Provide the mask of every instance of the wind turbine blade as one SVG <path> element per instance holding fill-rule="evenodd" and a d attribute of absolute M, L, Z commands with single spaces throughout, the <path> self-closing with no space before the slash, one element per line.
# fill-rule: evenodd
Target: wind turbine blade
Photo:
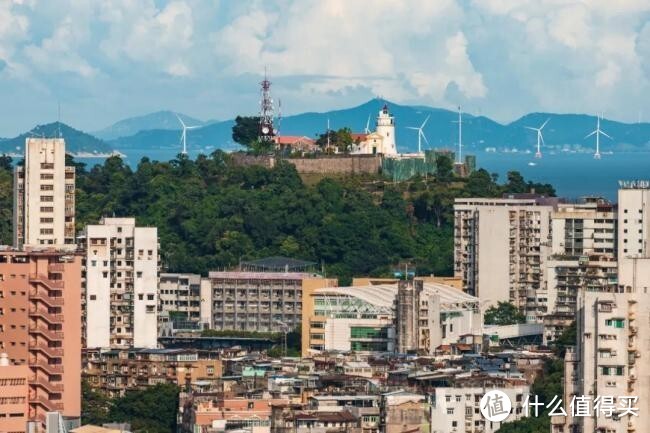
<path fill-rule="evenodd" d="M 178 114 L 174 113 L 177 118 L 181 124 L 183 128 L 186 128 L 186 125 L 185 124 Z"/>
<path fill-rule="evenodd" d="M 406 129 L 419 130 L 422 128 L 415 127 L 409 126 L 407 127 L 406 128 Z"/>
<path fill-rule="evenodd" d="M 429 119 L 430 117 L 430 115 L 427 116 L 427 117 L 420 127 L 420 128 L 424 128 L 424 127 Z"/>
<path fill-rule="evenodd" d="M 604 131 L 600 130 L 600 133 L 606 137 L 607 137 L 613 140 L 613 138 L 606 133 Z"/>
<path fill-rule="evenodd" d="M 539 129 L 537 128 L 526 126 L 523 127 L 530 130 L 536 131 Z"/>
<path fill-rule="evenodd" d="M 197 125 L 193 126 L 189 126 L 185 128 L 189 130 L 191 129 L 195 129 L 200 128 L 202 127 L 200 125 Z"/>
<path fill-rule="evenodd" d="M 543 138 L 543 134 L 541 133 L 541 129 L 539 132 L 540 141 L 542 145 L 545 145 L 545 143 Z"/>
<path fill-rule="evenodd" d="M 550 120 L 550 118 L 548 118 L 542 125 L 539 129 L 542 130 Z"/>
<path fill-rule="evenodd" d="M 422 130 L 420 130 L 420 133 L 425 142 L 426 142 L 427 146 L 431 147 L 426 136 Z"/>
<path fill-rule="evenodd" d="M 589 134 L 583 138 L 586 138 L 584 139 L 588 138 L 593 135 L 597 133 L 598 131 L 599 130 L 595 130 Z"/>

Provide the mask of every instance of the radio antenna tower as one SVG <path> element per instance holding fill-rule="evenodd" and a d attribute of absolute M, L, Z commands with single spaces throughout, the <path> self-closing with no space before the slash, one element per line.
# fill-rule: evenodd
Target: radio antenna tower
<path fill-rule="evenodd" d="M 270 94 L 271 83 L 267 77 L 267 72 L 265 67 L 264 79 L 261 83 L 261 89 L 260 112 L 259 130 L 258 137 L 260 141 L 273 141 L 277 132 L 274 128 L 274 110 L 273 101 Z"/>

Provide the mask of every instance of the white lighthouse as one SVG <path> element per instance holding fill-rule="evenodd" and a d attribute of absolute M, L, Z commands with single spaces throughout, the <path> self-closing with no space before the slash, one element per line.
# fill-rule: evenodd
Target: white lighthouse
<path fill-rule="evenodd" d="M 382 153 L 385 155 L 397 155 L 395 136 L 395 130 L 394 117 L 389 112 L 387 104 L 384 104 L 383 108 L 380 111 L 377 118 L 376 133 L 382 136 Z"/>

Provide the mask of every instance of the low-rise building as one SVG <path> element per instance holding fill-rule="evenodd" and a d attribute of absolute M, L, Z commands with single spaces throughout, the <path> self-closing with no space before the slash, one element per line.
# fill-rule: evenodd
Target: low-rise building
<path fill-rule="evenodd" d="M 91 387 L 98 389 L 110 396 L 121 396 L 129 389 L 142 389 L 161 383 L 169 383 L 184 387 L 204 386 L 215 383 L 222 375 L 222 363 L 215 352 L 200 352 L 195 350 L 175 349 L 130 349 L 96 350 L 86 349 L 84 356 L 84 366 L 82 375 Z"/>
<path fill-rule="evenodd" d="M 173 334 L 175 331 L 184 330 L 195 331 L 201 329 L 201 276 L 197 274 L 161 273 L 159 285 L 158 308 L 159 331 L 160 335 L 166 331 Z"/>
<path fill-rule="evenodd" d="M 415 352 L 433 354 L 438 346 L 456 342 L 460 337 L 468 334 L 481 335 L 482 319 L 478 299 L 453 287 L 416 280 L 412 281 L 401 281 L 397 283 L 350 287 L 331 287 L 314 290 L 310 296 L 303 299 L 303 314 L 302 343 L 303 357 L 329 351 L 356 352 L 369 354 L 374 352 L 395 353 Z"/>
<path fill-rule="evenodd" d="M 431 394 L 431 433 L 463 432 L 472 433 L 494 433 L 498 431 L 502 424 L 520 419 L 525 415 L 523 404 L 530 392 L 529 386 L 524 380 L 482 376 L 459 379 L 453 380 L 453 386 L 445 387 L 436 387 Z M 510 416 L 502 422 L 492 422 L 486 419 L 481 413 L 480 403 L 485 393 L 493 389 L 505 392 L 511 402 L 512 408 Z"/>

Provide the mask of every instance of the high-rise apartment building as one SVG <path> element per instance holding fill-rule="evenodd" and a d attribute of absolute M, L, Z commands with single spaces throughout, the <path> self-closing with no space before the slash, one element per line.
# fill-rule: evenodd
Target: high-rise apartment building
<path fill-rule="evenodd" d="M 547 311 L 547 297 L 544 264 L 550 250 L 550 214 L 558 203 L 557 199 L 527 195 L 492 199 L 478 198 L 456 199 L 454 207 L 455 220 L 454 237 L 454 275 L 463 279 L 463 290 L 489 305 L 494 305 L 501 301 L 511 302 L 523 312 L 529 322 L 540 322 Z"/>
<path fill-rule="evenodd" d="M 548 343 L 556 339 L 575 319 L 577 297 L 579 290 L 592 291 L 615 291 L 617 287 L 617 263 L 616 259 L 617 241 L 617 218 L 615 206 L 602 198 L 586 198 L 583 202 L 574 204 L 558 204 L 557 209 L 551 213 L 551 254 L 546 264 L 549 312 L 544 318 L 544 342 Z"/>
<path fill-rule="evenodd" d="M 650 312 L 650 259 L 647 248 L 648 235 L 650 226 L 650 185 L 632 182 L 622 183 L 618 196 L 618 278 L 616 290 L 611 292 L 579 291 L 576 316 L 577 339 L 576 346 L 568 351 L 565 358 L 564 401 L 571 401 L 573 396 L 588 396 L 592 402 L 599 397 L 614 397 L 613 403 L 616 408 L 614 416 L 605 416 L 601 413 L 587 417 L 553 417 L 552 422 L 552 433 L 579 433 L 596 432 L 617 433 L 643 431 L 650 422 L 650 328 L 646 325 Z M 630 405 L 623 397 L 637 397 L 632 403 L 638 416 L 620 416 L 620 407 Z"/>
<path fill-rule="evenodd" d="M 161 273 L 159 285 L 159 306 L 158 310 L 159 332 L 166 330 L 170 331 L 177 330 L 197 330 L 201 328 L 201 276 L 197 274 Z"/>
<path fill-rule="evenodd" d="M 85 236 L 85 312 L 84 316 L 85 336 L 85 346 L 90 348 L 105 347 L 128 348 L 128 347 L 153 348 L 157 346 L 158 326 L 158 281 L 159 263 L 157 229 L 152 227 L 136 227 L 135 218 L 103 218 L 99 224 L 87 226 Z"/>
<path fill-rule="evenodd" d="M 65 141 L 61 138 L 26 138 L 24 166 L 15 166 L 14 177 L 14 246 L 21 249 L 23 245 L 32 246 L 48 246 L 75 245 L 75 168 L 65 166 Z"/>
<path fill-rule="evenodd" d="M 59 411 L 73 426 L 80 416 L 81 395 L 80 382 L 81 354 L 81 257 L 51 250 L 27 252 L 7 251 L 0 252 L 0 351 L 7 354 L 2 363 L 11 365 L 0 366 L 0 408 L 4 411 L 4 403 L 9 405 L 9 419 L 0 418 L 0 431 L 26 431 L 26 424 L 18 430 L 10 418 L 27 420 L 36 431 L 43 431 L 47 412 Z"/>

